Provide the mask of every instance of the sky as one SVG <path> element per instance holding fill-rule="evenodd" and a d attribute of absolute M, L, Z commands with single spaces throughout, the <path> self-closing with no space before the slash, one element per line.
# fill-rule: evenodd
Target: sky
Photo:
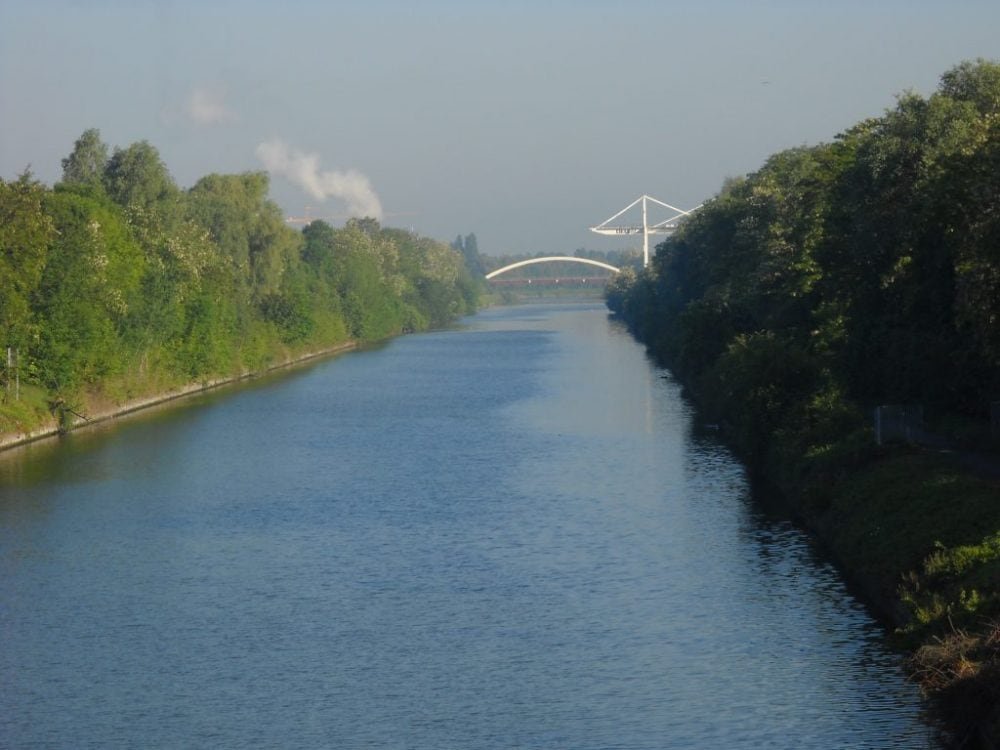
<path fill-rule="evenodd" d="M 944 72 L 966 59 L 1000 59 L 1000 3 L 996 0 L 711 0 L 611 1 L 337 0 L 0 0 L 0 179 L 14 179 L 26 168 L 48 185 L 61 178 L 61 162 L 86 128 L 97 128 L 111 148 L 146 140 L 156 147 L 178 185 L 188 189 L 206 174 L 268 170 L 272 197 L 289 217 L 325 218 L 337 226 L 350 214 L 380 215 L 382 222 L 446 241 L 475 232 L 480 251 L 496 255 L 530 253 L 572 254 L 578 248 L 609 250 L 641 246 L 641 238 L 602 237 L 587 231 L 644 194 L 686 210 L 716 195 L 726 178 L 753 172 L 778 150 L 826 142 L 864 118 L 882 115 L 907 90 L 930 96 Z"/>

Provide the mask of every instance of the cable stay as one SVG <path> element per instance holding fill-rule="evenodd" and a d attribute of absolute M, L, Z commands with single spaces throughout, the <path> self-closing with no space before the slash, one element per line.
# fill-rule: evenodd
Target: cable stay
<path fill-rule="evenodd" d="M 681 209 L 644 194 L 624 208 L 600 224 L 589 228 L 591 232 L 608 236 L 618 236 L 643 235 L 643 247 L 644 267 L 648 265 L 649 260 L 648 239 L 650 235 L 667 235 L 675 231 L 682 219 L 701 207 L 700 205 L 688 210 Z M 654 224 L 649 224 L 648 217 L 648 206 L 650 202 L 674 212 L 673 216 Z M 613 224 L 618 218 L 641 203 L 642 224 Z"/>

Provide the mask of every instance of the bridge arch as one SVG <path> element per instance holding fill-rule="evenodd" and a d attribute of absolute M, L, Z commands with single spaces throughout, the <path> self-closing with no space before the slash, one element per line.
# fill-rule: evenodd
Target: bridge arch
<path fill-rule="evenodd" d="M 551 256 L 549 257 L 535 258 L 514 263 L 488 273 L 485 277 L 488 280 L 496 277 L 502 274 L 522 267 L 541 263 L 556 262 L 570 262 L 596 266 L 617 273 L 622 269 L 600 261 L 584 258 L 569 256 Z"/>

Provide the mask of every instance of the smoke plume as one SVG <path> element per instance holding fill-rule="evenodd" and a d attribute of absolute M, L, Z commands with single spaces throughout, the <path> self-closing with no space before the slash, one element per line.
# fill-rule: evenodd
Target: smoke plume
<path fill-rule="evenodd" d="M 193 122 L 199 125 L 219 125 L 237 121 L 237 115 L 226 106 L 222 92 L 203 87 L 198 87 L 192 92 L 185 105 L 185 113 Z"/>
<path fill-rule="evenodd" d="M 255 152 L 257 157 L 269 172 L 280 175 L 301 188 L 314 198 L 321 201 L 329 197 L 340 199 L 345 203 L 349 214 L 355 217 L 371 217 L 381 221 L 383 213 L 380 201 L 373 189 L 367 176 L 355 170 L 339 171 L 321 171 L 319 165 L 319 155 L 301 152 L 291 148 L 278 138 L 258 144 Z"/>

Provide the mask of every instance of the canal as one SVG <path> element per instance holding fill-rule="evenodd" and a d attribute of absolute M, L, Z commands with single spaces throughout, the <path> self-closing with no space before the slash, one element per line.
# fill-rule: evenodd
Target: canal
<path fill-rule="evenodd" d="M 271 378 L 190 399 L 171 408 L 0 455 L 0 748 L 204 747 L 657 749 L 670 748 L 934 748 L 915 687 L 907 682 L 880 629 L 802 532 L 755 504 L 744 470 L 711 433 L 698 429 L 677 385 L 597 304 L 558 304 L 487 310 L 450 330 L 410 336 Z"/>

